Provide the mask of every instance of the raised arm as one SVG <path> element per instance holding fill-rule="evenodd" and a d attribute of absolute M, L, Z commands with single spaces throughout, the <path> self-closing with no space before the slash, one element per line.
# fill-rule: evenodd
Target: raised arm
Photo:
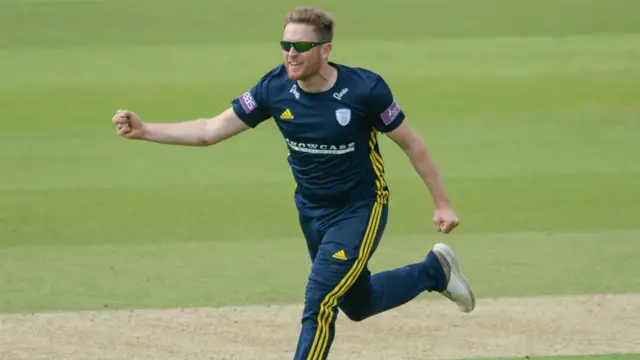
<path fill-rule="evenodd" d="M 116 127 L 118 135 L 130 139 L 144 140 L 157 143 L 173 145 L 194 146 L 209 146 L 236 135 L 251 128 L 236 115 L 232 107 L 212 118 L 205 118 L 187 121 L 167 123 L 144 123 L 133 111 L 123 110 L 118 110 L 112 120 Z"/>

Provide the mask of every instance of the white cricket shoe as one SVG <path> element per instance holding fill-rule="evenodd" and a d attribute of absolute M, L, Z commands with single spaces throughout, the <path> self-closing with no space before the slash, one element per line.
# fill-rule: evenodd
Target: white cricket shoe
<path fill-rule="evenodd" d="M 433 251 L 444 269 L 447 279 L 447 289 L 440 293 L 455 303 L 462 312 L 468 313 L 474 310 L 476 304 L 474 292 L 470 284 L 461 272 L 455 254 L 451 248 L 445 244 L 441 243 L 434 244 Z"/>

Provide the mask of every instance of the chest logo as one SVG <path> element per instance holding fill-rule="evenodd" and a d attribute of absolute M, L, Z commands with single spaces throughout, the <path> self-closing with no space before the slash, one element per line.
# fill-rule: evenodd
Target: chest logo
<path fill-rule="evenodd" d="M 339 124 L 343 126 L 345 126 L 350 122 L 351 118 L 351 110 L 349 109 L 339 109 L 335 111 L 336 115 L 336 118 Z"/>
<path fill-rule="evenodd" d="M 348 88 L 344 88 L 338 93 L 334 93 L 333 96 L 335 99 L 340 100 L 341 100 L 344 95 L 349 91 Z"/>
<path fill-rule="evenodd" d="M 297 86 L 295 85 L 294 84 L 290 90 L 290 94 L 291 92 L 295 97 L 296 99 L 300 99 L 300 94 L 297 90 Z"/>
<path fill-rule="evenodd" d="M 280 116 L 280 119 L 285 120 L 290 120 L 294 119 L 294 117 L 290 109 L 286 109 Z"/>

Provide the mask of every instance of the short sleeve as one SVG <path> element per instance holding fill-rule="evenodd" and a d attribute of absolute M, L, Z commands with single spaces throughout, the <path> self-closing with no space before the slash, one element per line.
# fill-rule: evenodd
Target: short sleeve
<path fill-rule="evenodd" d="M 268 110 L 268 75 L 265 75 L 256 85 L 232 101 L 232 107 L 236 115 L 245 123 L 250 127 L 253 128 L 262 122 L 272 117 L 271 116 Z"/>
<path fill-rule="evenodd" d="M 382 77 L 377 76 L 369 95 L 368 108 L 368 112 L 373 120 L 373 124 L 377 130 L 384 133 L 389 132 L 397 128 L 405 119 L 405 115 L 403 111 L 399 106 L 388 85 Z"/>

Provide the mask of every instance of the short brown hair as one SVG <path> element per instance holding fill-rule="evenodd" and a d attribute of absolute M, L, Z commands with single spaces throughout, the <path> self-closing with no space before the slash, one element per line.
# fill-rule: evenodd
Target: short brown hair
<path fill-rule="evenodd" d="M 331 42 L 333 38 L 334 19 L 331 14 L 319 8 L 309 7 L 298 7 L 288 12 L 285 18 L 285 26 L 291 23 L 297 23 L 311 25 L 315 27 L 315 31 L 318 37 L 318 40 L 322 42 Z"/>

